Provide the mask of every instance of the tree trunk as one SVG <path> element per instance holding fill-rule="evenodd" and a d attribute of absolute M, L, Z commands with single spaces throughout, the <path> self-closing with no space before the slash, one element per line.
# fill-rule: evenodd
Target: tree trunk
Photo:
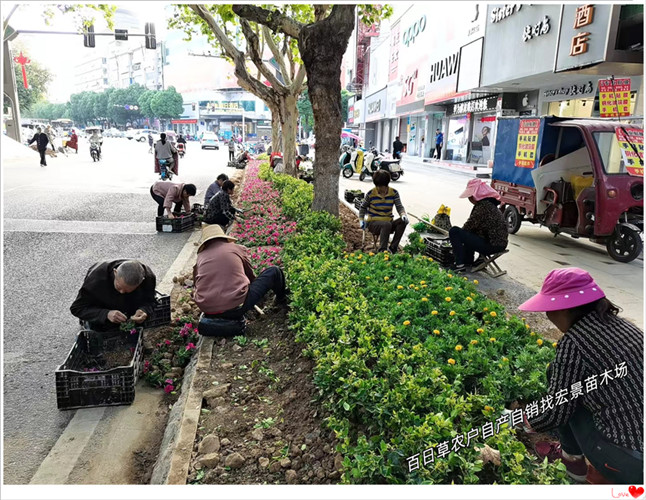
<path fill-rule="evenodd" d="M 296 146 L 297 119 L 298 115 L 297 102 L 297 98 L 288 94 L 281 101 L 281 113 L 280 115 L 283 138 L 283 157 L 285 173 L 292 176 L 296 176 L 297 172 L 295 160 Z"/>
<path fill-rule="evenodd" d="M 341 87 L 340 78 L 342 58 L 346 51 L 349 39 L 354 27 L 355 5 L 335 5 L 329 17 L 324 20 L 305 26 L 301 31 L 299 39 L 299 50 L 307 71 L 307 84 L 314 117 L 314 130 L 316 137 L 316 155 L 314 169 L 314 193 L 313 210 L 322 210 L 338 216 L 339 196 L 339 176 L 338 159 L 340 144 L 340 138 L 343 122 L 341 110 Z"/>

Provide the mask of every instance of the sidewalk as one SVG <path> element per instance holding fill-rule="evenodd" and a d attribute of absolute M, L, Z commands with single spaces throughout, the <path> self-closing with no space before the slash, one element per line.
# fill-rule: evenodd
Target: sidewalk
<path fill-rule="evenodd" d="M 403 155 L 402 162 L 404 167 L 411 166 L 422 166 L 430 168 L 440 168 L 446 170 L 463 173 L 481 178 L 491 178 L 492 169 L 485 166 L 445 160 L 439 160 L 428 158 L 422 158 L 418 156 L 411 156 Z"/>

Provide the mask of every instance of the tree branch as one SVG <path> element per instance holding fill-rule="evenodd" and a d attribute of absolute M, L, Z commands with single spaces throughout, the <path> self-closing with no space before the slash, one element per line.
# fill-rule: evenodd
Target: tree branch
<path fill-rule="evenodd" d="M 271 31 L 284 33 L 297 40 L 304 25 L 285 15 L 281 14 L 278 10 L 272 11 L 253 5 L 232 5 L 233 12 L 240 17 L 269 27 Z"/>
<path fill-rule="evenodd" d="M 320 21 L 324 19 L 326 16 L 327 12 L 329 8 L 329 5 L 321 4 L 316 4 L 315 6 L 314 4 L 315 19 L 316 21 Z"/>
<path fill-rule="evenodd" d="M 290 94 L 298 96 L 303 89 L 303 84 L 306 74 L 305 66 L 301 64 L 294 80 L 290 88 Z"/>
<path fill-rule="evenodd" d="M 267 44 L 278 64 L 286 86 L 291 85 L 293 76 L 288 73 L 284 60 L 284 56 L 280 52 L 274 41 L 270 31 L 268 27 L 263 25 L 263 34 Z"/>
<path fill-rule="evenodd" d="M 262 55 L 260 52 L 259 41 L 257 36 L 253 31 L 248 21 L 244 18 L 240 18 L 240 23 L 246 42 L 249 55 L 252 61 L 260 71 L 264 77 L 268 80 L 273 88 L 277 90 L 285 89 L 285 86 L 281 84 L 279 80 L 275 77 L 273 73 L 262 60 Z"/>

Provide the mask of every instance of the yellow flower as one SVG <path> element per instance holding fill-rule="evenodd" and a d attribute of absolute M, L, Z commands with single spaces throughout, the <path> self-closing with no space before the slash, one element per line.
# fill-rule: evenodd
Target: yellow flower
<path fill-rule="evenodd" d="M 403 322 L 404 327 L 405 326 L 409 326 L 411 323 L 411 322 L 407 320 Z"/>
<path fill-rule="evenodd" d="M 398 290 L 402 290 L 403 288 L 403 286 L 399 285 L 397 287 Z"/>
<path fill-rule="evenodd" d="M 488 307 L 486 307 L 482 310 L 485 312 L 487 312 L 488 311 Z"/>
<path fill-rule="evenodd" d="M 477 285 L 479 284 L 479 281 L 476 279 L 474 279 L 473 282 L 476 286 Z"/>
<path fill-rule="evenodd" d="M 451 310 L 453 311 L 450 311 L 449 315 L 452 316 L 454 316 L 456 314 L 455 311 Z"/>
<path fill-rule="evenodd" d="M 357 257 L 357 259 L 361 259 L 362 257 L 362 256 L 360 253 Z"/>
<path fill-rule="evenodd" d="M 353 260 L 349 260 L 349 264 L 350 262 L 351 264 L 355 262 Z"/>
<path fill-rule="evenodd" d="M 423 281 L 420 281 L 421 286 L 422 285 L 426 284 L 426 281 L 422 280 Z"/>
<path fill-rule="evenodd" d="M 366 261 L 362 261 L 362 265 L 366 265 L 368 263 Z"/>
<path fill-rule="evenodd" d="M 429 300 L 425 297 L 424 296 L 421 300 L 424 302 L 426 302 Z"/>
<path fill-rule="evenodd" d="M 455 365 L 456 361 L 452 358 L 449 358 L 448 361 L 449 364 L 454 365 Z"/>
<path fill-rule="evenodd" d="M 419 287 L 415 286 L 414 289 L 417 291 L 419 291 Z"/>
<path fill-rule="evenodd" d="M 433 258 L 429 258 L 427 259 L 431 262 L 433 262 Z"/>
<path fill-rule="evenodd" d="M 440 333 L 440 331 L 436 329 L 437 330 L 433 330 L 433 332 L 435 335 L 439 335 Z"/>
<path fill-rule="evenodd" d="M 525 324 L 526 329 L 530 329 L 530 325 L 529 324 Z"/>
<path fill-rule="evenodd" d="M 535 332 L 531 332 L 530 335 L 530 336 L 534 336 L 537 334 Z"/>
<path fill-rule="evenodd" d="M 387 275 L 385 278 L 384 276 L 384 281 L 388 281 L 389 279 L 389 278 Z"/>
<path fill-rule="evenodd" d="M 451 278 L 454 276 L 452 274 L 448 274 L 448 277 Z"/>
<path fill-rule="evenodd" d="M 371 279 L 370 276 L 367 276 L 366 278 L 367 280 Z"/>
<path fill-rule="evenodd" d="M 372 251 L 371 253 L 370 251 L 369 256 L 374 256 L 375 255 Z"/>
<path fill-rule="evenodd" d="M 508 362 L 509 360 L 508 358 L 504 357 L 502 359 L 503 362 Z"/>
<path fill-rule="evenodd" d="M 466 297 L 467 302 L 468 301 L 472 301 L 473 299 L 470 297 Z"/>
<path fill-rule="evenodd" d="M 421 286 L 423 287 L 421 288 L 427 288 L 427 285 L 425 284 Z"/>
<path fill-rule="evenodd" d="M 555 348 L 557 347 L 557 342 L 555 342 L 551 345 Z"/>
<path fill-rule="evenodd" d="M 449 286 L 450 287 L 445 287 L 445 291 L 449 291 L 453 289 L 453 287 Z"/>
<path fill-rule="evenodd" d="M 434 310 L 430 313 L 433 315 L 437 315 L 438 313 L 438 311 L 436 310 Z"/>
<path fill-rule="evenodd" d="M 496 338 L 492 337 L 488 340 L 491 342 L 496 342 Z"/>
<path fill-rule="evenodd" d="M 543 345 L 543 341 L 542 339 L 538 339 L 537 342 L 538 345 L 541 346 Z"/>
<path fill-rule="evenodd" d="M 447 302 L 451 302 L 452 298 L 451 300 L 451 297 L 446 297 L 445 300 Z"/>
<path fill-rule="evenodd" d="M 411 289 L 415 287 L 415 285 L 414 284 L 410 284 L 409 287 L 409 289 Z"/>
<path fill-rule="evenodd" d="M 494 311 L 493 310 L 490 314 L 491 317 L 496 317 L 497 315 L 498 314 Z"/>
<path fill-rule="evenodd" d="M 397 305 L 402 305 L 402 302 L 397 302 Z"/>
<path fill-rule="evenodd" d="M 521 318 L 521 321 L 525 322 L 526 320 L 526 318 Z"/>
<path fill-rule="evenodd" d="M 463 279 L 464 281 L 468 281 L 468 278 L 464 277 Z"/>
<path fill-rule="evenodd" d="M 470 296 L 472 297 L 476 297 L 476 294 L 475 293 L 471 293 Z"/>
<path fill-rule="evenodd" d="M 471 345 L 475 345 L 478 344 L 478 340 L 473 340 L 469 343 L 471 343 Z"/>
<path fill-rule="evenodd" d="M 350 257 L 355 257 L 355 255 L 356 254 L 352 253 L 351 252 Z"/>
<path fill-rule="evenodd" d="M 478 328 L 477 330 L 477 334 L 478 333 L 480 334 L 484 332 L 484 329 L 480 328 Z"/>
<path fill-rule="evenodd" d="M 463 349 L 463 346 L 459 344 L 455 346 L 455 350 L 459 352 L 460 351 Z"/>
<path fill-rule="evenodd" d="M 484 408 L 485 411 L 492 411 L 493 409 L 493 407 L 486 405 Z"/>

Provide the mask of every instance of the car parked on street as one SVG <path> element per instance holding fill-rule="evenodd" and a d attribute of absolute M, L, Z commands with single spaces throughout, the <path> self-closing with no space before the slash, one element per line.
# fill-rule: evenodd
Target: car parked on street
<path fill-rule="evenodd" d="M 148 134 L 151 133 L 155 142 L 159 140 L 159 136 L 160 132 L 155 130 L 149 129 L 142 129 L 133 134 L 133 140 L 140 142 L 148 142 Z"/>
<path fill-rule="evenodd" d="M 220 143 L 219 139 L 215 133 L 211 132 L 205 132 L 201 140 L 201 149 L 210 148 L 214 148 L 215 150 L 219 150 Z"/>
<path fill-rule="evenodd" d="M 125 137 L 125 133 L 115 128 L 111 128 L 107 130 L 102 134 L 106 137 L 118 138 L 122 138 Z"/>

